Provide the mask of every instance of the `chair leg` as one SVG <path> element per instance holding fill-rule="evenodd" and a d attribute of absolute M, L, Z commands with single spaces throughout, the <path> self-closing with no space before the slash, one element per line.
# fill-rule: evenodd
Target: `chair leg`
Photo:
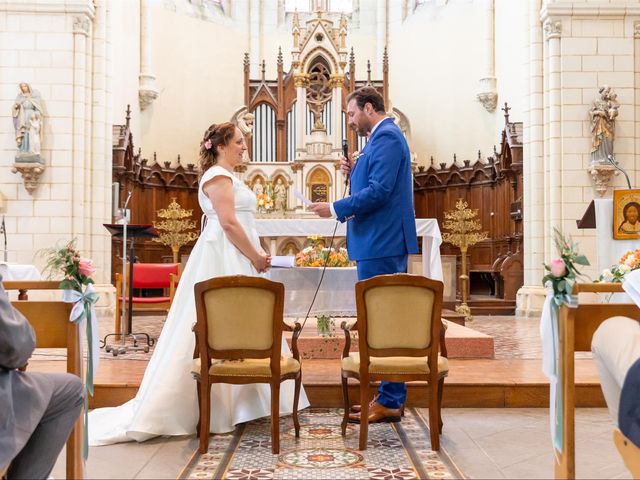
<path fill-rule="evenodd" d="M 298 415 L 299 398 L 301 389 L 301 378 L 302 374 L 300 370 L 295 380 L 294 402 L 293 407 L 293 418 L 295 433 L 296 438 L 299 438 L 300 429 L 300 425 Z"/>
<path fill-rule="evenodd" d="M 443 422 L 441 413 L 442 405 L 442 400 L 444 384 L 444 377 L 443 377 L 439 380 L 438 385 L 438 417 L 439 433 L 442 434 L 443 428 Z"/>
<path fill-rule="evenodd" d="M 279 454 L 279 416 L 280 384 L 272 381 L 271 386 L 271 427 L 272 449 L 272 454 Z"/>
<path fill-rule="evenodd" d="M 360 387 L 360 400 L 361 404 L 360 421 L 359 449 L 360 450 L 365 450 L 367 442 L 368 434 L 368 423 L 369 408 L 368 389 L 369 383 L 361 380 Z"/>
<path fill-rule="evenodd" d="M 344 407 L 344 412 L 343 419 L 341 425 L 342 436 L 346 436 L 346 430 L 349 417 L 349 408 L 350 410 L 348 387 L 348 378 L 343 375 L 341 379 L 342 381 L 342 388 Z"/>
<path fill-rule="evenodd" d="M 203 454 L 207 453 L 209 445 L 210 425 L 211 399 L 211 384 L 207 381 L 200 389 L 200 444 L 199 451 Z"/>
<path fill-rule="evenodd" d="M 432 450 L 439 451 L 440 447 L 439 442 L 439 428 L 438 424 L 439 420 L 438 413 L 438 388 L 437 390 L 438 380 L 429 383 L 429 425 L 431 445 Z"/>
<path fill-rule="evenodd" d="M 201 409 L 201 384 L 199 380 L 196 380 L 197 393 L 198 405 L 199 418 L 196 427 L 196 435 L 199 439 L 200 434 L 200 430 L 202 418 Z"/>

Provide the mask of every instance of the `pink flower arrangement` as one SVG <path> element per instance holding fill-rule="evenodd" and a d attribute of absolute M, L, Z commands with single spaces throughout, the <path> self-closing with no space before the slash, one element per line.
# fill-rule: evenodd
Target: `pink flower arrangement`
<path fill-rule="evenodd" d="M 75 239 L 60 247 L 54 247 L 47 249 L 42 252 L 46 259 L 47 263 L 44 271 L 48 271 L 51 278 L 58 273 L 62 273 L 63 279 L 60 284 L 61 289 L 69 289 L 81 292 L 83 291 L 82 287 L 95 282 L 91 277 L 96 271 L 92 259 L 82 258 L 75 245 Z"/>
<path fill-rule="evenodd" d="M 567 272 L 566 267 L 564 262 L 561 258 L 557 258 L 552 260 L 550 266 L 550 270 L 551 274 L 555 277 L 561 277 L 565 276 Z"/>

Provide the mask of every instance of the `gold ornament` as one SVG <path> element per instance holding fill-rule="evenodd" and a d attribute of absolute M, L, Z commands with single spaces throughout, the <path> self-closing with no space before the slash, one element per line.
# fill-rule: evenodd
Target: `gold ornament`
<path fill-rule="evenodd" d="M 470 308 L 467 304 L 467 283 L 469 279 L 467 272 L 466 254 L 469 247 L 488 238 L 487 232 L 479 232 L 482 228 L 480 223 L 476 218 L 478 214 L 478 209 L 469 209 L 467 203 L 463 199 L 459 199 L 456 204 L 456 209 L 445 212 L 445 221 L 443 225 L 443 230 L 449 230 L 443 234 L 443 241 L 460 248 L 461 254 L 461 276 L 460 274 L 462 297 L 462 304 L 455 308 L 456 312 L 463 314 L 468 321 L 472 320 Z"/>
<path fill-rule="evenodd" d="M 193 210 L 185 210 L 176 202 L 176 198 L 174 197 L 168 208 L 157 210 L 156 215 L 164 220 L 160 222 L 154 223 L 154 227 L 160 231 L 160 236 L 152 240 L 171 247 L 173 254 L 173 263 L 179 263 L 178 256 L 180 247 L 198 238 L 198 233 L 187 231 L 195 228 L 195 221 L 185 219 L 191 217 Z"/>

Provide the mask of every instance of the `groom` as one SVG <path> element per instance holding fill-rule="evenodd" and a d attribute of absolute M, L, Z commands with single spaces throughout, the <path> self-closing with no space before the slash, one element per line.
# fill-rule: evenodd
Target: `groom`
<path fill-rule="evenodd" d="M 341 165 L 343 173 L 350 176 L 350 196 L 332 203 L 315 203 L 308 208 L 321 217 L 333 217 L 342 222 L 347 221 L 347 247 L 351 261 L 356 259 L 358 279 L 363 280 L 382 274 L 407 273 L 408 254 L 418 252 L 413 197 L 410 152 L 406 141 L 401 131 L 385 113 L 383 97 L 372 87 L 362 87 L 347 96 L 347 117 L 349 126 L 357 131 L 358 135 L 370 137 L 356 162 L 353 166 L 348 158 L 342 158 Z M 369 422 L 399 421 L 406 398 L 406 384 L 393 382 L 381 382 L 378 394 L 369 407 Z M 351 415 L 352 420 L 359 421 L 359 414 Z"/>

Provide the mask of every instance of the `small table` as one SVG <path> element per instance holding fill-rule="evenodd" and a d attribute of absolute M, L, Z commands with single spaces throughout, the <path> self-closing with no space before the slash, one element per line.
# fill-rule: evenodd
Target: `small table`
<path fill-rule="evenodd" d="M 0 274 L 4 281 L 23 281 L 42 280 L 41 272 L 34 265 L 0 262 Z"/>

